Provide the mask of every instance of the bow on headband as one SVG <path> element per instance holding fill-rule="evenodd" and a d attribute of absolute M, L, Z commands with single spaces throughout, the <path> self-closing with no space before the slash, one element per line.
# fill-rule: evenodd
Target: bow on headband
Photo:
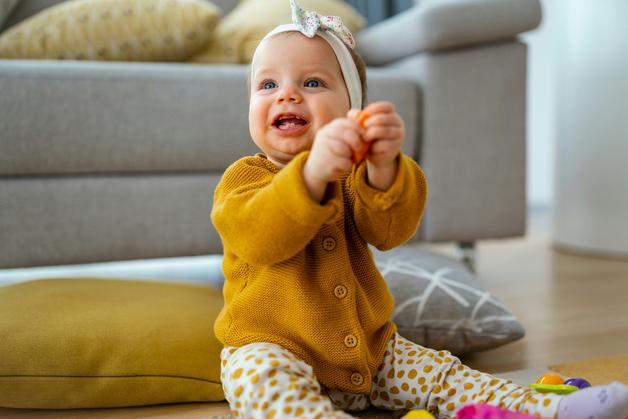
<path fill-rule="evenodd" d="M 344 26 L 340 17 L 336 16 L 323 16 L 314 11 L 307 11 L 297 4 L 296 0 L 290 0 L 293 24 L 298 28 L 300 32 L 310 38 L 314 37 L 318 29 L 320 28 L 333 33 L 349 47 L 355 49 L 355 43 L 351 32 Z"/>

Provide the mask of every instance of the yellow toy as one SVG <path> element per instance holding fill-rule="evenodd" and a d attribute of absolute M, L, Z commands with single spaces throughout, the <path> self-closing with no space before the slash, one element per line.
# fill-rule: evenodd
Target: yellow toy
<path fill-rule="evenodd" d="M 402 418 L 405 419 L 435 419 L 435 418 L 432 414 L 425 410 L 413 410 L 409 412 Z"/>

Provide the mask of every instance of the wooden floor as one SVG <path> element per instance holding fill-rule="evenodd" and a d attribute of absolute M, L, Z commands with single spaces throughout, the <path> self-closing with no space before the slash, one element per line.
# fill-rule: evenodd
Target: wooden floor
<path fill-rule="evenodd" d="M 480 242 L 477 251 L 477 274 L 482 284 L 513 311 L 526 330 L 526 336 L 521 340 L 494 350 L 479 353 L 462 360 L 473 368 L 493 373 L 529 368 L 534 368 L 595 357 L 628 353 L 628 260 L 607 259 L 558 252 L 552 247 L 549 227 L 544 214 L 533 217 L 527 236 L 523 238 Z M 192 404 L 190 405 L 162 406 L 106 410 L 50 412 L 0 409 L 0 417 L 93 418 L 117 417 L 121 418 L 162 417 L 212 418 L 228 412 L 224 404 Z M 453 251 L 452 246 L 435 246 L 438 250 L 448 253 Z"/>
<path fill-rule="evenodd" d="M 551 227 L 547 213 L 541 212 L 531 217 L 528 236 L 518 239 L 480 242 L 477 253 L 477 274 L 482 284 L 511 309 L 525 328 L 526 334 L 523 339 L 494 350 L 478 353 L 463 360 L 470 367 L 488 372 L 501 372 L 519 369 L 540 367 L 594 357 L 628 353 L 628 259 L 613 259 L 569 253 L 555 249 L 551 241 Z"/>

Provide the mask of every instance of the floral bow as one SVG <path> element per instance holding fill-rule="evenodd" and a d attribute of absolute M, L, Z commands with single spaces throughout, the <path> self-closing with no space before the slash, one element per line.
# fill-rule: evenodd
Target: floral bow
<path fill-rule="evenodd" d="M 294 0 L 290 0 L 293 24 L 299 29 L 299 31 L 310 38 L 314 37 L 319 28 L 332 32 L 336 36 L 352 49 L 355 49 L 355 42 L 351 33 L 343 23 L 341 18 L 337 16 L 323 16 L 314 11 L 309 11 L 304 9 Z"/>

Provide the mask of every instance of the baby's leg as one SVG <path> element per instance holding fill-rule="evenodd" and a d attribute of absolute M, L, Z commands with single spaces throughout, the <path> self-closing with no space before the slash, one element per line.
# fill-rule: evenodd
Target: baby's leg
<path fill-rule="evenodd" d="M 367 409 L 370 405 L 368 395 L 364 394 L 358 394 L 345 392 L 337 390 L 326 389 L 326 393 L 335 407 L 347 411 L 362 411 Z"/>
<path fill-rule="evenodd" d="M 374 380 L 371 395 L 372 405 L 391 410 L 404 408 L 425 409 L 437 414 L 439 418 L 453 418 L 457 410 L 470 403 L 482 402 L 516 411 L 549 418 L 554 417 L 562 396 L 554 394 L 540 394 L 531 389 L 514 384 L 509 380 L 504 380 L 471 369 L 461 364 L 459 360 L 446 351 L 436 351 L 419 346 L 396 334 L 389 344 L 386 354 Z"/>
<path fill-rule="evenodd" d="M 321 395 L 321 388 L 310 366 L 283 347 L 269 343 L 254 343 L 240 347 L 225 347 L 221 353 L 222 364 L 221 378 L 225 395 L 234 416 L 249 418 L 285 418 L 296 417 L 319 418 L 353 418 L 344 412 L 335 410 L 329 398 Z"/>

